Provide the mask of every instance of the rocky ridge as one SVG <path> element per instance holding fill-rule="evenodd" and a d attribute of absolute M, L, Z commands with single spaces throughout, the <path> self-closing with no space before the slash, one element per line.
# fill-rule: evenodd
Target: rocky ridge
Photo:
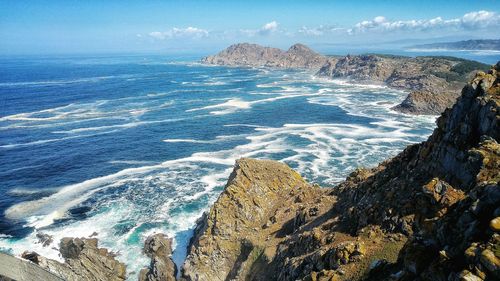
<path fill-rule="evenodd" d="M 406 99 L 393 109 L 406 113 L 417 114 L 439 114 L 452 105 L 460 94 L 461 85 L 472 76 L 477 69 L 483 69 L 485 65 L 451 57 L 418 57 L 414 58 L 398 56 L 376 55 L 365 55 L 353 56 L 349 55 L 338 59 L 333 58 L 318 71 L 317 76 L 337 78 L 346 78 L 361 82 L 379 82 L 392 88 L 411 91 Z"/>
<path fill-rule="evenodd" d="M 231 46 L 215 55 L 206 57 L 202 59 L 202 63 L 218 65 L 237 66 L 249 66 L 260 67 L 264 66 L 268 67 L 287 68 L 296 68 L 319 69 L 326 61 L 327 58 L 315 52 L 308 47 L 302 44 L 296 44 L 292 46 L 286 51 L 277 48 L 265 47 L 256 44 L 240 43 Z"/>
<path fill-rule="evenodd" d="M 198 222 L 181 274 L 181 280 L 457 280 L 500 280 L 500 114 L 500 62 L 487 73 L 479 72 L 463 89 L 455 105 L 445 111 L 437 121 L 437 127 L 427 141 L 409 146 L 397 156 L 372 169 L 359 169 L 351 173 L 344 182 L 331 189 L 309 184 L 297 173 L 284 164 L 268 160 L 240 159 L 230 177 L 224 190 L 210 210 Z M 116 260 L 113 253 L 98 247 L 97 239 L 77 238 L 63 238 L 60 243 L 60 252 L 65 261 L 61 263 L 27 251 L 21 256 L 67 280 L 122 280 L 126 278 L 125 265 Z M 140 280 L 175 280 L 176 270 L 171 258 L 171 241 L 160 233 L 146 239 L 144 251 L 152 259 L 150 266 L 140 272 Z M 41 244 L 51 237 L 40 235 Z"/>
<path fill-rule="evenodd" d="M 286 51 L 275 48 L 265 47 L 254 44 L 243 43 L 233 45 L 216 55 L 203 58 L 201 63 L 216 65 L 292 68 L 305 68 L 316 72 L 316 76 L 333 78 L 350 79 L 357 82 L 378 83 L 384 84 L 392 88 L 410 91 L 410 95 L 400 104 L 393 108 L 401 112 L 412 114 L 430 114 L 437 115 L 441 113 L 447 108 L 452 106 L 460 93 L 461 86 L 472 77 L 477 70 L 485 70 L 488 66 L 480 63 L 451 57 L 418 57 L 414 58 L 400 56 L 378 55 L 359 55 L 355 56 L 349 55 L 342 57 L 323 56 L 313 51 L 305 45 L 295 44 Z"/>
<path fill-rule="evenodd" d="M 176 280 L 177 268 L 171 257 L 172 251 L 172 239 L 168 238 L 164 235 L 159 233 L 151 236 L 146 239 L 144 249 L 144 253 L 151 258 L 150 266 L 141 270 L 139 276 L 139 281 L 172 281 Z"/>
<path fill-rule="evenodd" d="M 437 127 L 427 141 L 407 147 L 402 153 L 372 169 L 358 169 L 335 188 L 323 189 L 307 183 L 295 172 L 282 164 L 264 160 L 242 159 L 238 161 L 225 189 L 209 212 L 199 221 L 182 272 L 183 279 L 191 280 L 498 280 L 500 273 L 500 140 L 500 62 L 487 73 L 479 72 L 472 81 L 466 85 L 453 108 L 446 110 L 437 121 Z"/>
<path fill-rule="evenodd" d="M 98 242 L 96 238 L 64 238 L 60 241 L 59 248 L 60 253 L 66 262 L 62 263 L 46 258 L 34 252 L 26 252 L 22 254 L 22 258 L 26 259 L 51 272 L 61 277 L 65 280 L 71 281 L 88 280 L 109 280 L 117 281 L 126 279 L 126 266 L 115 259 L 115 255 L 104 248 L 98 248 Z"/>

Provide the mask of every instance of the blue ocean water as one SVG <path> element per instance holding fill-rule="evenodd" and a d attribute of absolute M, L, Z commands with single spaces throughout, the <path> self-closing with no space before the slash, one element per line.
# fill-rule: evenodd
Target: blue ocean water
<path fill-rule="evenodd" d="M 118 259 L 127 263 L 130 279 L 135 279 L 139 269 L 150 262 L 141 252 L 144 239 L 153 232 L 163 232 L 174 238 L 174 259 L 178 264 L 182 263 L 196 219 L 214 202 L 224 186 L 235 160 L 241 157 L 267 158 L 284 161 L 310 181 L 331 187 L 358 166 L 373 166 L 384 159 L 394 155 L 407 145 L 425 140 L 433 129 L 435 117 L 403 115 L 389 109 L 404 99 L 406 93 L 381 86 L 351 84 L 345 81 L 321 79 L 306 71 L 205 66 L 196 63 L 200 56 L 125 55 L 121 56 L 85 56 L 0 58 L 0 222 L 0 250 L 18 254 L 26 250 L 34 250 L 51 258 L 60 259 L 54 248 L 61 237 L 96 235 L 102 245 L 119 253 Z M 55 236 L 53 245 L 44 248 L 35 237 L 38 232 Z"/>

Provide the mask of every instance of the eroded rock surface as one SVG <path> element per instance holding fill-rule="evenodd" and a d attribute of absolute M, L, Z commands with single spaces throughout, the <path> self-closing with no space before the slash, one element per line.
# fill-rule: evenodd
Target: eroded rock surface
<path fill-rule="evenodd" d="M 475 75 L 476 70 L 487 70 L 489 66 L 477 62 L 451 57 L 412 57 L 381 55 L 349 55 L 341 57 L 325 56 L 319 54 L 302 44 L 295 44 L 286 51 L 275 48 L 261 46 L 256 44 L 243 43 L 233 45 L 216 55 L 203 58 L 202 62 L 207 64 L 237 66 L 262 66 L 282 68 L 305 68 L 316 72 L 316 76 L 345 79 L 349 79 L 359 82 L 378 83 L 386 85 L 392 88 L 410 91 L 410 93 L 402 103 L 393 108 L 398 111 L 410 114 L 426 114 L 437 115 L 453 105 L 459 96 L 462 85 Z"/>
<path fill-rule="evenodd" d="M 140 271 L 139 278 L 140 281 L 172 281 L 176 280 L 177 268 L 171 257 L 172 251 L 172 239 L 168 238 L 162 234 L 154 234 L 146 239 L 144 249 L 144 253 L 151 258 L 151 262 L 149 268 L 145 268 Z"/>
<path fill-rule="evenodd" d="M 63 238 L 60 243 L 60 253 L 66 262 L 63 263 L 43 257 L 34 252 L 26 252 L 22 254 L 22 258 L 29 260 L 43 268 L 61 277 L 66 280 L 72 281 L 85 280 L 112 280 L 114 281 L 125 280 L 126 276 L 126 266 L 115 259 L 114 255 L 104 248 L 98 248 L 98 240 L 94 238 L 93 239 L 79 238 Z"/>
<path fill-rule="evenodd" d="M 255 44 L 243 43 L 232 45 L 231 46 L 219 53 L 213 56 L 209 56 L 202 59 L 203 63 L 219 65 L 240 66 L 261 66 L 285 68 L 300 68 L 319 69 L 326 61 L 326 57 L 315 52 L 308 47 L 302 44 L 296 44 L 292 46 L 286 51 L 277 48 L 265 47 Z"/>
<path fill-rule="evenodd" d="M 199 222 L 181 275 L 188 280 L 442 280 L 498 280 L 500 266 L 500 147 L 498 143 L 500 138 L 500 84 L 500 63 L 487 73 L 479 73 L 464 87 L 456 104 L 445 111 L 437 121 L 437 127 L 426 142 L 409 146 L 397 156 L 372 169 L 359 169 L 350 174 L 346 180 L 333 189 L 323 189 L 308 184 L 295 172 L 285 165 L 265 160 L 242 159 L 238 161 L 225 189 L 209 212 Z"/>

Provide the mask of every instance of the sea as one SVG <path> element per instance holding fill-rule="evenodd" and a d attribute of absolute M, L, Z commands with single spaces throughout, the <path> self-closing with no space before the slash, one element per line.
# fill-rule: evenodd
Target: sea
<path fill-rule="evenodd" d="M 211 66 L 199 64 L 200 55 L 182 55 L 134 54 L 124 55 L 0 56 L 0 251 L 18 255 L 27 249 L 60 261 L 57 249 L 59 240 L 64 237 L 97 237 L 101 246 L 109 248 L 126 264 L 130 280 L 136 280 L 139 270 L 149 264 L 149 259 L 141 252 L 145 238 L 154 233 L 164 233 L 174 239 L 174 261 L 181 266 L 197 219 L 208 209 L 222 191 L 236 160 L 242 157 L 280 160 L 300 172 L 309 182 L 332 188 L 357 167 L 373 167 L 386 158 L 394 156 L 407 145 L 424 141 L 433 131 L 436 116 L 414 116 L 396 112 L 390 109 L 401 102 L 408 93 L 377 85 L 356 84 L 348 81 L 314 77 L 313 71 Z M 493 64 L 500 58 L 499 54 L 467 54 L 461 56 Z M 46 247 L 36 237 L 42 234 L 52 235 L 54 241 Z"/>

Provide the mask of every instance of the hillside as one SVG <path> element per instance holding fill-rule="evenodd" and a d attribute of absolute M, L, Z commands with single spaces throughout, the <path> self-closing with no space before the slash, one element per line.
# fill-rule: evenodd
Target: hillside
<path fill-rule="evenodd" d="M 182 273 L 186 280 L 496 280 L 500 277 L 500 147 L 498 143 L 500 136 L 500 63 L 488 73 L 480 73 L 463 88 L 461 95 L 454 107 L 445 111 L 438 120 L 436 129 L 426 142 L 409 146 L 402 153 L 372 169 L 357 169 L 343 182 L 331 189 L 322 189 L 305 181 L 295 172 L 283 164 L 265 160 L 242 159 L 238 161 L 225 189 L 211 209 L 198 223 Z"/>
<path fill-rule="evenodd" d="M 411 114 L 426 114 L 437 115 L 453 105 L 460 93 L 461 85 L 473 77 L 476 71 L 481 70 L 486 71 L 490 66 L 484 64 L 468 60 L 451 57 L 412 57 L 381 55 L 359 55 L 355 56 L 349 55 L 342 57 L 329 57 L 318 54 L 303 44 L 295 44 L 286 51 L 274 48 L 264 47 L 254 44 L 243 43 L 230 46 L 216 55 L 203 58 L 201 63 L 217 65 L 287 68 L 304 68 L 313 71 L 317 76 L 338 79 L 348 79 L 360 83 L 375 83 L 384 84 L 392 88 L 406 90 L 410 92 L 407 98 L 399 105 L 393 108 L 398 111 Z"/>
<path fill-rule="evenodd" d="M 419 50 L 432 49 L 455 50 L 493 50 L 500 51 L 500 39 L 483 39 L 481 40 L 468 40 L 453 42 L 446 42 L 426 44 L 416 45 L 408 47 L 408 49 L 415 49 Z"/>

